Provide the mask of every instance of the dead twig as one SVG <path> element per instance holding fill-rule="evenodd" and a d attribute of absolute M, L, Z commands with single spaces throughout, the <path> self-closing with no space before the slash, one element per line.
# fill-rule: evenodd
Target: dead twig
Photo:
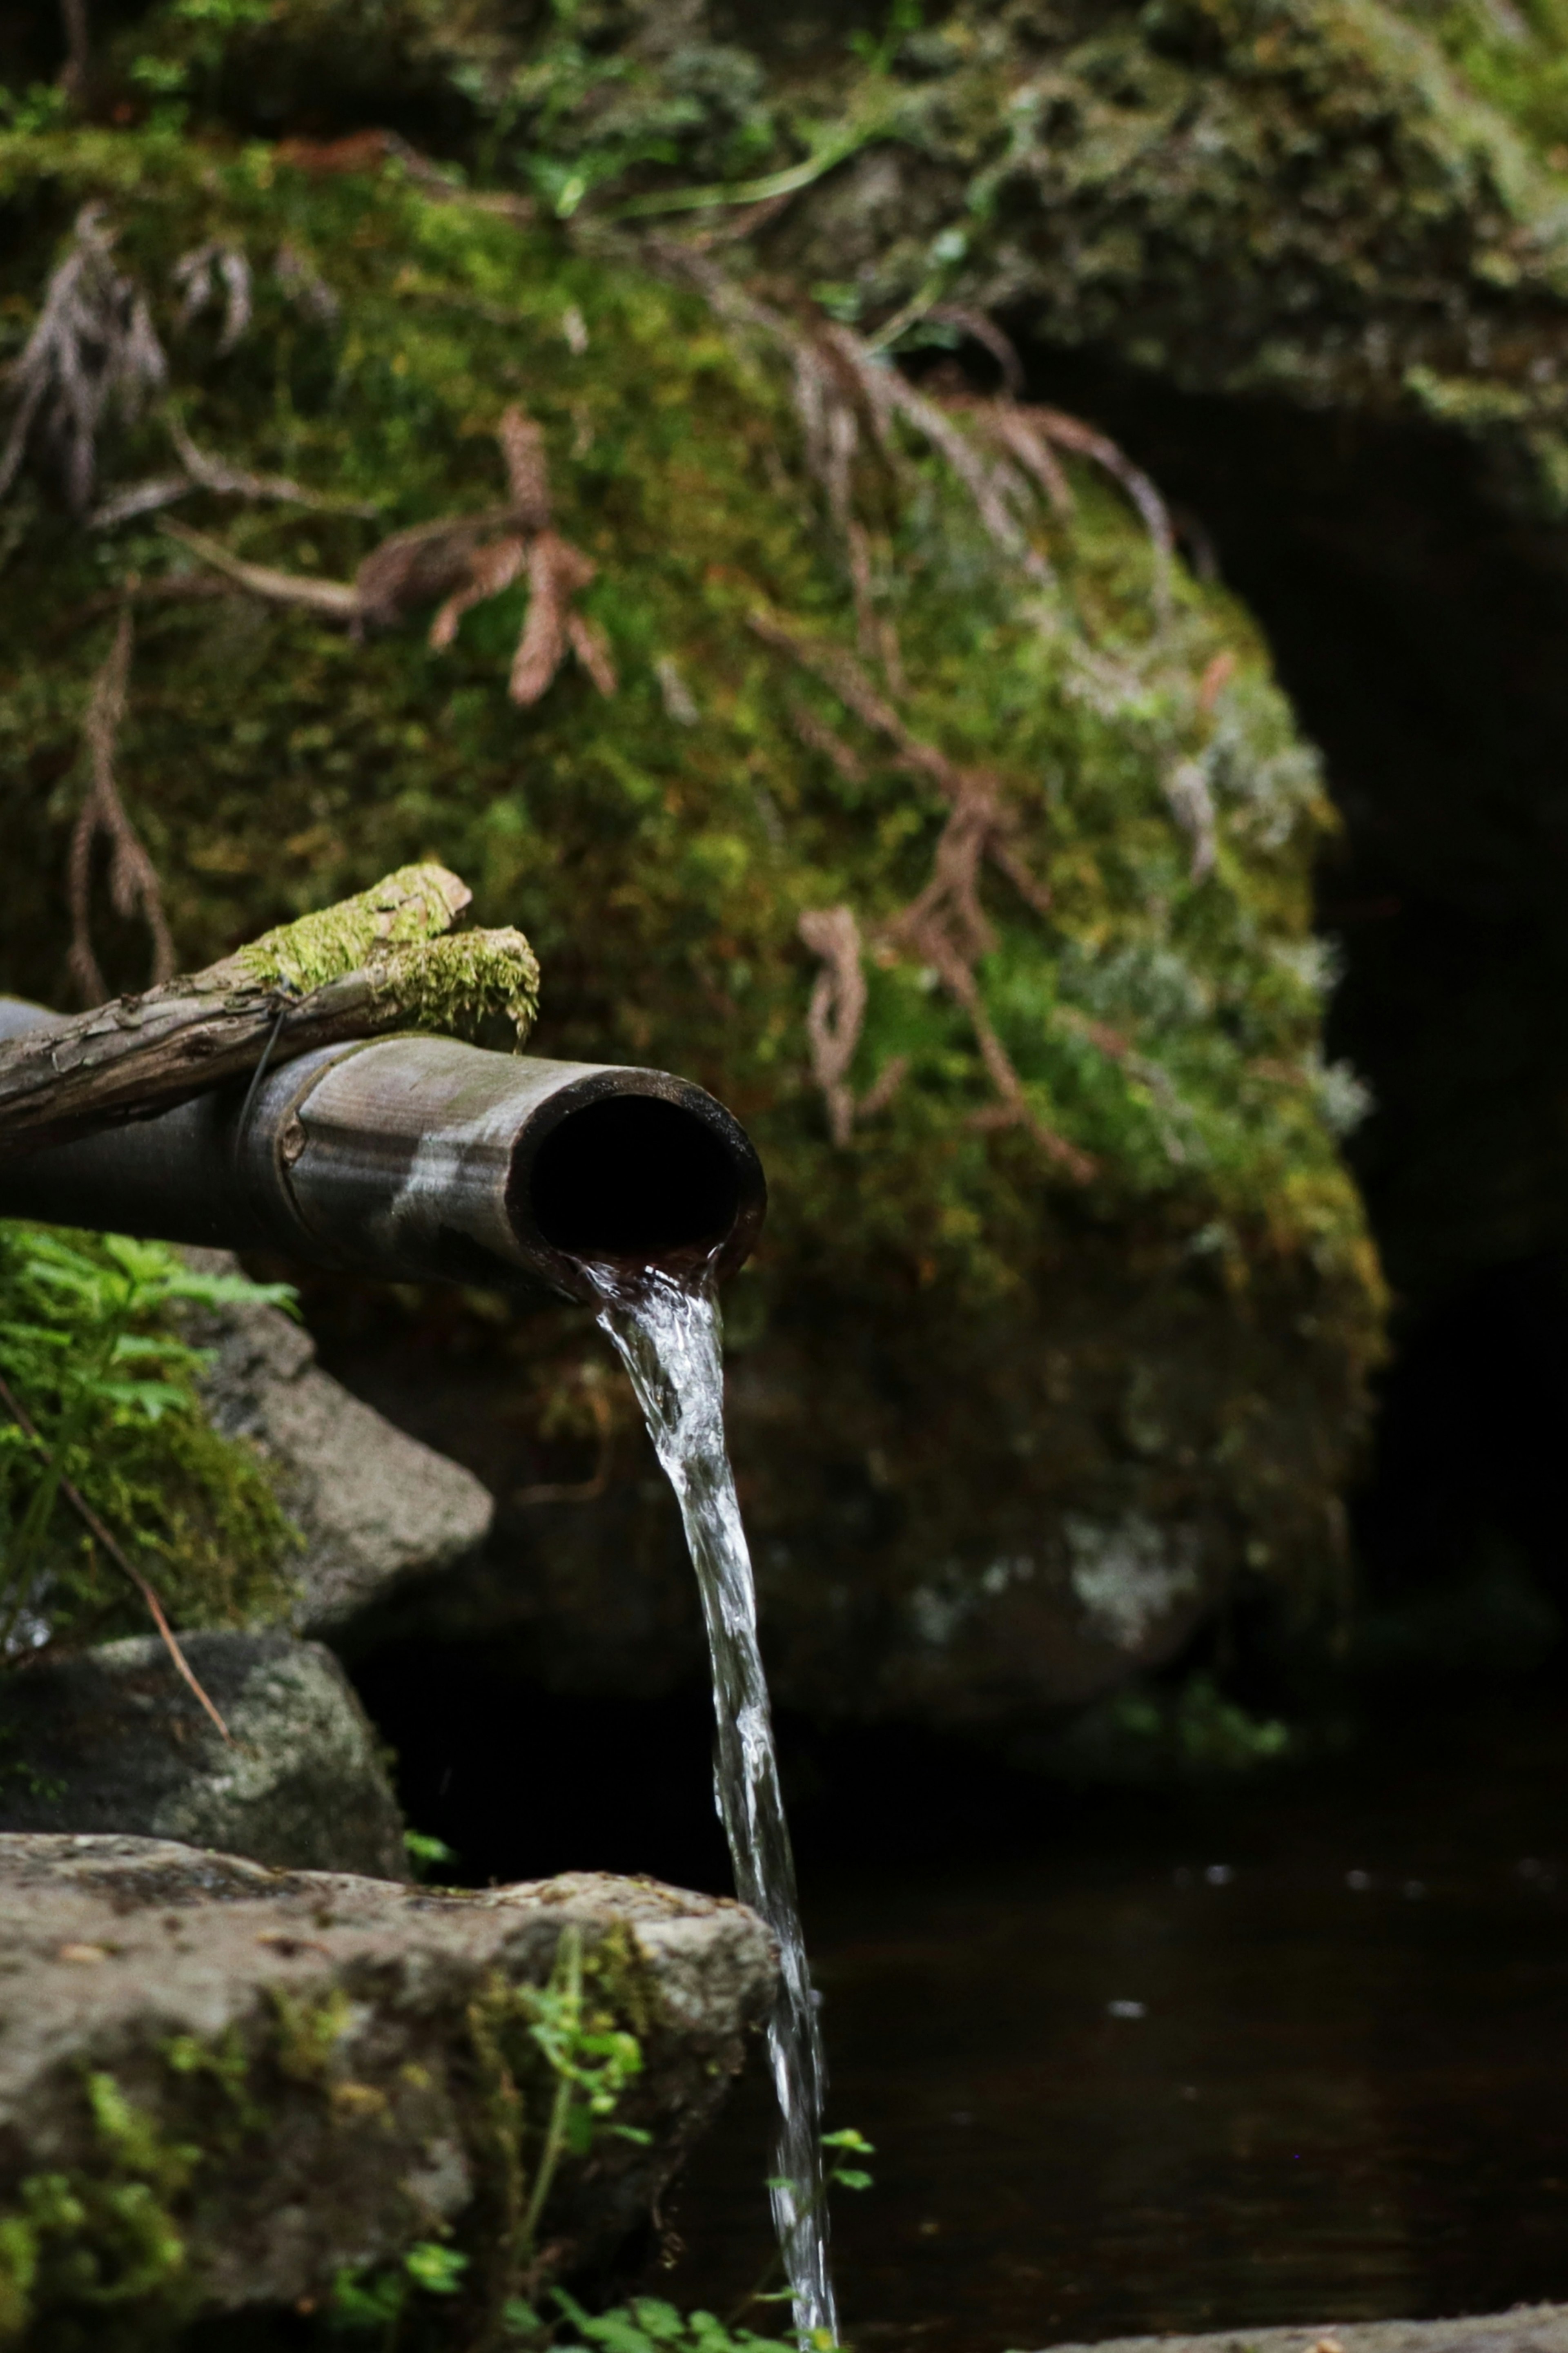
<path fill-rule="evenodd" d="M 842 1146 L 849 1143 L 857 1108 L 848 1076 L 863 1025 L 867 998 L 858 924 L 847 905 L 834 909 L 802 912 L 796 927 L 803 943 L 822 960 L 814 986 L 806 1018 L 813 1072 L 826 1104 L 833 1144 Z"/>
<path fill-rule="evenodd" d="M 172 278 L 184 295 L 177 322 L 183 329 L 212 306 L 221 301 L 225 317 L 216 347 L 219 356 L 226 355 L 242 337 L 253 316 L 252 274 L 248 259 L 239 247 L 215 239 L 185 254 L 175 262 Z"/>
<path fill-rule="evenodd" d="M 952 325 L 981 345 L 995 359 L 1002 372 L 1004 389 L 1014 400 L 1022 396 L 1025 382 L 1023 364 L 1014 343 L 1002 328 L 985 313 L 963 305 L 942 303 L 934 305 L 924 316 L 935 322 Z"/>
<path fill-rule="evenodd" d="M 79 107 L 85 102 L 90 77 L 90 47 L 86 0 L 60 0 L 60 10 L 67 47 L 67 61 L 59 78 L 59 85 L 73 104 Z"/>
<path fill-rule="evenodd" d="M 980 428 L 1008 450 L 1042 488 L 1058 513 L 1072 512 L 1072 491 L 1053 452 L 1058 448 L 1085 458 L 1109 474 L 1124 490 L 1142 520 L 1156 553 L 1155 599 L 1162 619 L 1169 614 L 1175 549 L 1174 533 L 1168 509 L 1156 486 L 1111 438 L 1086 422 L 1053 407 L 1024 404 L 1010 398 L 986 401 L 965 396 L 945 405 L 973 418 Z"/>
<path fill-rule="evenodd" d="M 310 511 L 374 518 L 378 510 L 373 506 L 312 491 L 290 478 L 250 472 L 196 447 L 178 413 L 170 408 L 167 425 L 184 470 L 179 473 L 151 477 L 110 493 L 93 509 L 87 519 L 90 529 L 108 529 L 142 514 L 160 510 L 202 489 L 217 494 L 299 505 Z"/>
<path fill-rule="evenodd" d="M 521 707 L 536 703 L 549 689 L 569 652 L 582 664 L 600 694 L 614 695 L 619 683 L 607 643 L 597 626 L 575 609 L 574 599 L 596 576 L 596 565 L 553 527 L 542 432 L 515 404 L 505 412 L 497 428 L 510 482 L 506 505 L 435 521 L 389 536 L 365 557 L 352 582 L 319 579 L 244 561 L 211 537 L 167 517 L 160 527 L 202 560 L 260 599 L 316 613 L 354 629 L 395 627 L 421 607 L 438 603 L 427 640 L 437 651 L 452 645 L 464 613 L 526 575 L 530 589 L 528 610 L 510 673 L 509 694 Z M 258 494 L 282 495 L 284 487 L 273 478 L 249 477 Z"/>
<path fill-rule="evenodd" d="M 805 703 L 794 703 L 790 711 L 790 721 L 796 733 L 806 746 L 827 759 L 844 781 L 857 786 L 864 781 L 867 772 L 865 764 L 843 738 Z"/>
<path fill-rule="evenodd" d="M 57 456 L 71 507 L 83 514 L 90 502 L 97 465 L 97 434 L 111 404 L 130 421 L 167 378 L 167 365 L 143 293 L 114 265 L 114 237 L 100 205 L 86 206 L 77 217 L 70 248 L 47 284 L 40 313 L 23 352 L 8 371 L 17 401 L 11 428 L 0 456 L 0 499 L 10 491 L 37 427 Z"/>
<path fill-rule="evenodd" d="M 978 896 L 982 864 L 992 862 L 1037 913 L 1049 908 L 1049 890 L 1032 875 L 1012 844 L 1016 821 L 1005 804 L 1000 780 L 988 770 L 963 768 L 913 733 L 845 649 L 802 635 L 771 614 L 756 610 L 749 617 L 753 632 L 813 672 L 859 718 L 893 745 L 896 765 L 933 784 L 950 805 L 935 849 L 931 880 L 910 905 L 880 927 L 880 939 L 924 962 L 966 1014 L 1000 1105 L 975 1116 L 982 1125 L 1023 1124 L 1049 1158 L 1079 1183 L 1093 1177 L 1098 1164 L 1038 1118 L 985 1008 L 973 965 L 995 939 Z M 824 1091 L 835 1142 L 846 1142 L 857 1112 L 846 1079 L 864 1010 L 864 984 L 859 973 L 858 934 L 849 909 L 803 916 L 800 935 L 825 960 L 807 1018 L 814 1072 Z M 858 1108 L 862 1116 L 874 1106 L 870 1095 Z M 848 976 L 852 933 L 855 978 Z M 871 1094 L 889 1083 L 885 1071 Z"/>
<path fill-rule="evenodd" d="M 99 1005 L 110 994 L 92 946 L 90 914 L 92 859 L 100 836 L 106 837 L 110 849 L 110 891 L 115 912 L 128 921 L 140 913 L 153 940 L 153 985 L 165 983 L 174 971 L 175 956 L 157 871 L 121 800 L 113 771 L 117 737 L 126 712 L 132 636 L 132 608 L 122 607 L 110 652 L 93 681 L 83 733 L 89 762 L 89 781 L 72 832 L 68 862 L 68 897 L 72 928 L 68 965 L 86 1005 Z"/>
<path fill-rule="evenodd" d="M 103 1550 L 136 1588 L 150 1613 L 174 1667 L 228 1746 L 235 1745 L 226 1723 L 192 1670 L 153 1586 L 131 1561 L 96 1512 L 67 1476 L 60 1474 L 59 1492 Z M 37 1448 L 47 1467 L 52 1467 L 53 1458 L 34 1422 L 4 1377 L 0 1376 L 0 1399 L 28 1440 Z"/>
<path fill-rule="evenodd" d="M 348 624 L 363 618 L 363 608 L 356 585 L 312 578 L 252 564 L 237 557 L 218 541 L 167 517 L 159 525 L 164 534 L 180 542 L 201 560 L 262 600 L 314 611 Z"/>

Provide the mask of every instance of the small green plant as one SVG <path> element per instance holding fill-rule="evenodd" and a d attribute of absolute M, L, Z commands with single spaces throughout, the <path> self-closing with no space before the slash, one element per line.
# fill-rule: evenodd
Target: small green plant
<path fill-rule="evenodd" d="M 760 2337 L 746 2328 L 733 2329 L 711 2313 L 700 2309 L 684 2316 L 666 2301 L 639 2297 L 603 2314 L 590 2316 L 565 2291 L 556 2290 L 553 2295 L 582 2343 L 605 2348 L 605 2353 L 798 2353 L 795 2342 Z M 542 2344 L 550 2340 L 540 2335 L 535 2341 Z"/>
<path fill-rule="evenodd" d="M 921 28 L 923 17 L 921 0 L 891 0 L 879 36 L 863 30 L 850 33 L 846 46 L 875 75 L 889 73 L 907 36 Z"/>
<path fill-rule="evenodd" d="M 414 1876 L 420 1881 L 437 1880 L 442 1866 L 455 1864 L 458 1860 L 456 1851 L 437 1836 L 410 1829 L 404 1832 L 405 1850 Z"/>
<path fill-rule="evenodd" d="M 550 1977 L 542 1986 L 515 1985 L 493 1971 L 469 2006 L 468 2027 L 478 2072 L 496 2211 L 487 2236 L 482 2279 L 465 2280 L 471 2258 L 436 2242 L 422 2242 L 391 2267 L 338 2275 L 327 2318 L 331 2328 L 381 2329 L 390 2348 L 426 2295 L 457 2296 L 473 2286 L 482 2306 L 477 2333 L 464 2341 L 477 2353 L 519 2344 L 552 2345 L 562 2323 L 542 2318 L 536 2307 L 544 2265 L 540 2226 L 565 2161 L 586 2158 L 605 2136 L 645 2146 L 651 2136 L 616 2116 L 621 2100 L 644 2066 L 641 2044 L 621 2018 L 644 2021 L 635 1947 L 614 1930 L 589 1951 L 577 1926 L 568 1926 L 561 1935 Z M 447 1855 L 438 1841 L 419 1841 Z"/>
<path fill-rule="evenodd" d="M 855 2127 L 845 2127 L 821 2137 L 821 2146 L 826 2159 L 821 2190 L 797 2209 L 802 2221 L 810 2217 L 837 2188 L 860 2191 L 873 2187 L 873 2177 L 854 2160 L 875 2153 L 873 2145 Z M 784 2274 L 782 2254 L 774 2253 L 752 2291 L 733 2309 L 731 2323 L 758 2304 L 788 2304 L 792 2299 L 792 2290 L 781 2284 Z M 770 2189 L 798 2188 L 788 2176 L 775 2176 L 767 2182 Z M 811 2340 L 812 2353 L 833 2345 L 826 2332 L 816 2332 Z"/>
<path fill-rule="evenodd" d="M 73 1507 L 79 1497 L 153 1583 L 175 1623 L 236 1623 L 279 1615 L 290 1593 L 283 1566 L 293 1537 L 262 1464 L 247 1445 L 217 1433 L 203 1411 L 196 1381 L 205 1359 L 175 1328 L 181 1307 L 291 1302 L 285 1287 L 197 1272 L 163 1244 L 0 1223 L 0 1653 L 55 1638 L 140 1630 L 146 1623 L 142 1602 Z"/>
<path fill-rule="evenodd" d="M 384 2342 L 391 2345 L 414 2294 L 449 2297 L 459 2295 L 469 2257 L 437 2240 L 424 2240 L 408 2248 L 398 2265 L 369 2274 L 341 2271 L 337 2275 L 327 2316 L 329 2328 L 336 2332 L 382 2331 Z"/>
<path fill-rule="evenodd" d="M 189 2284 L 184 2240 L 174 2211 L 202 2161 L 195 2145 L 171 2137 L 158 2118 L 132 2100 L 115 2076 L 104 2071 L 87 2071 L 80 2083 L 90 2120 L 93 2158 L 77 2168 L 33 2173 L 19 2184 L 15 2205 L 0 2221 L 0 2342 L 16 2342 L 46 2316 L 66 2311 L 100 2314 L 128 2306 L 172 2318 L 181 2310 Z"/>
<path fill-rule="evenodd" d="M 69 97 L 58 84 L 33 83 L 24 93 L 0 85 L 0 123 L 5 130 L 24 135 L 47 132 L 59 127 L 69 114 Z"/>

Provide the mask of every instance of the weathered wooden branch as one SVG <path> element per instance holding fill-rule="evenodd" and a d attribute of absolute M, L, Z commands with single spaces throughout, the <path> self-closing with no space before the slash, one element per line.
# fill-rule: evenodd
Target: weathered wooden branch
<path fill-rule="evenodd" d="M 210 967 L 97 1008 L 68 1023 L 0 1045 L 0 1155 L 52 1143 L 89 1129 L 160 1113 L 218 1082 L 254 1071 L 265 1055 L 270 1067 L 319 1046 L 406 1028 L 461 1033 L 495 1012 L 510 1018 L 521 1044 L 537 1008 L 538 967 L 526 940 L 515 930 L 450 932 L 472 896 L 458 877 L 436 865 L 402 868 L 364 893 L 273 931 Z"/>

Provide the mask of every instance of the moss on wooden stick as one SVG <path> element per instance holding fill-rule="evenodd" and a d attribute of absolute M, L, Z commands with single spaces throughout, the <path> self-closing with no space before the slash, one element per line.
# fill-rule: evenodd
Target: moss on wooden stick
<path fill-rule="evenodd" d="M 497 1014 L 508 1019 L 521 1046 L 537 1012 L 539 967 L 527 940 L 513 928 L 451 933 L 472 896 L 459 878 L 434 863 L 401 868 L 363 892 L 276 929 L 205 969 L 94 1009 L 68 1024 L 0 1046 L 0 1153 L 31 1149 L 89 1128 L 161 1112 L 218 1082 L 325 1044 L 407 1028 L 465 1034 Z"/>

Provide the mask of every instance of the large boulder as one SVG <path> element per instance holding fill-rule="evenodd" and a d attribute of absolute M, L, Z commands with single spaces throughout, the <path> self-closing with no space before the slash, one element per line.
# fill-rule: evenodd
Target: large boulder
<path fill-rule="evenodd" d="M 401 1818 L 375 1735 L 339 1664 L 326 1648 L 281 1634 L 216 1630 L 184 1634 L 184 1655 L 229 1728 L 226 1742 L 181 1677 L 158 1637 L 133 1638 L 105 1644 L 72 1659 L 12 1672 L 0 1694 L 0 1831 L 137 1832 L 217 1849 L 268 1865 L 351 1872 L 399 1880 L 406 1875 Z"/>
<path fill-rule="evenodd" d="M 194 66 L 192 138 L 68 127 L 12 139 L 0 160 L 17 228 L 0 273 L 21 332 L 62 260 L 141 289 L 169 372 L 138 427 L 106 410 L 94 451 L 102 499 L 67 525 L 56 442 L 29 433 L 2 598 L 16 617 L 17 849 L 0 883 L 15 982 L 56 997 L 67 986 L 69 800 L 56 786 L 99 650 L 73 625 L 117 581 L 157 615 L 138 634 L 118 759 L 185 963 L 432 847 L 472 879 L 482 919 L 521 921 L 544 966 L 542 1053 L 681 1070 L 728 1101 L 756 1138 L 773 1190 L 768 1233 L 731 1297 L 732 1431 L 782 1694 L 808 1707 L 984 1723 L 1078 1703 L 1178 1653 L 1205 1613 L 1250 1576 L 1306 1597 L 1336 1589 L 1341 1513 L 1381 1333 L 1379 1271 L 1336 1140 L 1363 1105 L 1353 1074 L 1325 1061 L 1322 1020 L 1332 961 L 1310 934 L 1310 869 L 1332 817 L 1260 639 L 1236 604 L 1181 565 L 1157 491 L 1082 424 L 938 383 L 921 393 L 825 316 L 760 303 L 715 261 L 572 235 L 505 199 L 470 202 L 376 136 L 335 152 L 226 146 Z M 595 1678 L 603 1625 L 639 1687 L 687 1670 L 701 1639 L 667 1506 L 584 1312 L 403 1297 L 361 1316 L 374 1361 L 400 1354 L 429 1437 L 463 1399 L 458 1442 L 527 1536 L 492 1557 L 503 1606 L 531 1610 L 557 1679 Z M 496 509 L 509 470 L 532 515 L 545 483 L 577 604 L 524 624 L 514 542 L 499 539 L 440 615 L 401 538 L 370 565 L 390 601 L 361 615 L 349 583 L 387 533 Z M 285 74 L 305 16 L 361 59 L 353 6 L 311 2 L 257 33 Z M 321 1490 L 380 1500 L 347 1443 Z M 134 934 L 99 925 L 118 981 L 142 977 Z M 273 367 L 295 370 L 300 438 L 280 438 Z M 135 173 L 142 237 L 104 247 Z M 195 313 L 176 289 L 191 254 L 208 255 Z M 248 299 L 221 317 L 218 257 Z M 142 501 L 179 500 L 171 537 Z"/>
<path fill-rule="evenodd" d="M 0 2338 L 39 2349 L 110 2342 L 90 2333 L 112 2319 L 142 2348 L 174 2342 L 190 2318 L 330 2304 L 339 2273 L 395 2263 L 416 2242 L 441 2242 L 468 2260 L 454 2341 L 469 2342 L 494 2300 L 516 2288 L 506 2249 L 522 2254 L 510 2200 L 531 2182 L 553 2078 L 528 2031 L 534 1996 L 563 1959 L 578 1969 L 597 2031 L 634 2034 L 641 2059 L 613 2116 L 647 2138 L 596 2131 L 589 2152 L 563 2165 L 544 2210 L 535 2279 L 605 2274 L 640 2245 L 652 2204 L 691 2138 L 711 2116 L 773 1989 L 774 1951 L 763 1924 L 737 1905 L 641 1882 L 582 1875 L 467 1895 L 402 1890 L 348 1874 L 284 1873 L 167 1841 L 107 1837 L 0 1837 L 0 1963 L 8 2025 L 0 2051 Z"/>

